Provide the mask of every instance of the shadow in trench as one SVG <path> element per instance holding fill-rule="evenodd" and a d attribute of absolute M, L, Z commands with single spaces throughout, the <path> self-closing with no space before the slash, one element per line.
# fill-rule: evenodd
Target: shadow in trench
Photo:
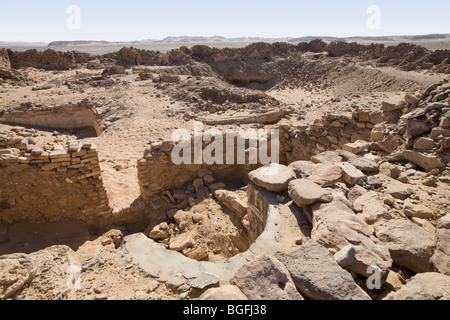
<path fill-rule="evenodd" d="M 0 255 L 19 253 L 29 254 L 49 247 L 55 245 L 66 245 L 75 251 L 87 241 L 93 241 L 96 237 L 90 233 L 87 225 L 80 221 L 61 221 L 63 222 L 41 223 L 19 223 L 8 225 L 0 224 Z"/>
<path fill-rule="evenodd" d="M 299 227 L 303 235 L 304 235 L 309 238 L 311 237 L 312 226 L 307 217 L 307 215 L 302 208 L 300 208 L 294 203 L 292 203 L 289 207 L 289 208 L 295 217 L 297 221 Z"/>

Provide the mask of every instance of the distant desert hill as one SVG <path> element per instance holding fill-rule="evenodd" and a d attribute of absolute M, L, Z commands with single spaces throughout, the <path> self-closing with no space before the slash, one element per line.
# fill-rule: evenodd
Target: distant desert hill
<path fill-rule="evenodd" d="M 327 42 L 337 41 L 346 42 L 412 42 L 446 40 L 450 40 L 450 34 L 432 34 L 428 35 L 389 36 L 372 37 L 370 36 L 345 37 L 315 36 L 308 36 L 295 38 L 291 37 L 279 38 L 249 37 L 244 37 L 228 38 L 221 36 L 213 36 L 209 37 L 201 36 L 171 36 L 160 40 L 148 39 L 127 42 L 97 41 L 82 40 L 74 41 L 55 41 L 48 44 L 49 47 L 83 45 L 92 45 L 125 44 L 129 43 L 144 44 L 148 43 L 161 44 L 171 44 L 176 43 L 180 44 L 201 43 L 235 43 L 270 42 L 287 42 L 291 43 L 308 42 L 317 39 Z"/>

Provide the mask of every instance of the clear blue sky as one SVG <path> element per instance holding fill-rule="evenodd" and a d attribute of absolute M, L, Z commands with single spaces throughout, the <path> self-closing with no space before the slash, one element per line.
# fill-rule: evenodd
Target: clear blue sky
<path fill-rule="evenodd" d="M 396 0 L 392 1 L 382 0 L 325 0 L 321 1 L 285 0 L 270 1 L 266 0 L 183 0 L 149 1 L 129 0 L 125 1 L 111 0 L 107 1 L 65 0 L 2 0 L 0 15 L 0 41 L 39 41 L 48 42 L 58 40 L 116 40 L 120 41 L 148 39 L 159 39 L 169 36 L 204 36 L 221 35 L 227 37 L 254 36 L 269 37 L 297 37 L 310 35 L 343 36 L 366 35 L 370 36 L 387 35 L 401 35 L 443 33 L 450 33 L 450 0 Z M 70 5 L 78 5 L 81 10 L 81 30 L 70 30 L 65 23 L 70 16 L 66 11 Z M 378 5 L 381 10 L 381 29 L 369 29 L 366 22 L 369 17 L 366 9 L 371 5 Z"/>

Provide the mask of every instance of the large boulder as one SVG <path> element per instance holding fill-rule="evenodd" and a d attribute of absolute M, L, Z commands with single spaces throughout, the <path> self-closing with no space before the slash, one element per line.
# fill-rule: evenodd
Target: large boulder
<path fill-rule="evenodd" d="M 374 161 L 364 157 L 355 157 L 357 158 L 350 159 L 349 162 L 351 164 L 358 169 L 364 172 L 371 172 L 378 173 L 379 171 L 379 164 Z"/>
<path fill-rule="evenodd" d="M 431 261 L 434 251 L 434 234 L 408 220 L 390 220 L 392 221 L 379 223 L 375 226 L 376 236 L 388 248 L 394 263 L 400 266 L 405 267 L 417 273 L 430 272 L 434 271 Z"/>
<path fill-rule="evenodd" d="M 308 179 L 323 187 L 329 187 L 333 186 L 337 183 L 342 181 L 342 168 L 337 165 L 329 163 L 325 163 L 321 164 L 318 164 L 313 167 L 311 171 L 311 175 Z"/>
<path fill-rule="evenodd" d="M 306 297 L 313 300 L 370 300 L 370 298 L 354 281 L 350 273 L 340 267 L 328 251 L 314 241 L 310 240 L 298 250 L 292 253 L 280 257 L 280 261 L 286 266 L 290 273 L 298 290 Z"/>
<path fill-rule="evenodd" d="M 312 181 L 304 179 L 297 179 L 299 180 L 294 180 L 289 183 L 288 191 L 291 198 L 299 207 L 303 207 L 317 203 L 330 202 L 334 199 L 331 193 Z"/>
<path fill-rule="evenodd" d="M 312 169 L 315 165 L 313 162 L 309 161 L 298 161 L 290 164 L 288 167 L 292 169 L 296 174 L 298 179 L 306 179 L 311 175 L 311 171 Z"/>
<path fill-rule="evenodd" d="M 379 177 L 383 183 L 385 187 L 384 192 L 399 200 L 406 200 L 411 194 L 412 190 L 409 185 L 396 180 L 392 179 L 387 176 L 380 174 Z"/>
<path fill-rule="evenodd" d="M 347 162 L 342 162 L 335 165 L 339 166 L 342 170 L 342 177 L 344 181 L 347 185 L 351 187 L 355 185 L 357 181 L 362 180 L 366 181 L 368 177 L 360 170 L 351 164 Z"/>
<path fill-rule="evenodd" d="M 264 188 L 270 191 L 275 192 L 282 192 L 287 190 L 289 182 L 296 179 L 296 175 L 293 170 L 283 165 L 277 164 L 270 164 L 249 173 L 249 179 L 256 185 Z"/>
<path fill-rule="evenodd" d="M 354 210 L 360 213 L 359 215 L 367 224 L 372 225 L 381 220 L 390 220 L 390 215 L 386 207 L 382 201 L 378 199 L 378 192 L 372 191 L 362 195 L 362 196 L 356 199 L 354 203 Z"/>
<path fill-rule="evenodd" d="M 423 273 L 415 276 L 405 285 L 398 291 L 387 296 L 386 300 L 429 300 L 433 301 L 438 300 L 450 300 L 450 276 L 437 273 Z"/>
<path fill-rule="evenodd" d="M 405 150 L 404 152 L 403 150 L 403 155 L 406 159 L 428 171 L 430 171 L 436 168 L 441 168 L 446 166 L 446 163 L 439 159 L 436 155 L 432 154 L 421 153 L 416 151 L 410 150 Z"/>
<path fill-rule="evenodd" d="M 317 204 L 313 206 L 313 229 L 311 234 L 311 238 L 334 254 L 351 244 L 354 246 L 356 253 L 356 259 L 347 269 L 367 277 L 368 275 L 367 271 L 370 266 L 378 266 L 381 270 L 382 274 L 385 274 L 388 268 L 393 264 L 388 249 L 376 238 L 372 234 L 373 230 L 363 219 L 355 214 L 345 202 L 337 200 L 327 204 Z"/>
<path fill-rule="evenodd" d="M 287 269 L 281 262 L 274 258 L 264 255 L 252 262 L 241 267 L 236 273 L 230 283 L 236 286 L 251 300 L 303 300 L 303 298 L 298 292 Z"/>
<path fill-rule="evenodd" d="M 433 263 L 436 271 L 450 276 L 450 215 L 446 215 L 446 216 L 440 219 L 437 226 L 435 238 L 435 243 L 436 249 L 434 254 L 432 258 Z"/>

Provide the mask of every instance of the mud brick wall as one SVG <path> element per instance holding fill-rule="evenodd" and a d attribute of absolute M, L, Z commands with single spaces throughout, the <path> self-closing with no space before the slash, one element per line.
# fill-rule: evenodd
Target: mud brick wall
<path fill-rule="evenodd" d="M 58 146 L 20 150 L 16 148 L 17 144 L 16 139 L 8 141 L 0 140 L 0 222 L 6 223 L 21 222 L 50 222 L 66 220 L 79 220 L 94 224 L 113 217 L 101 176 L 98 155 L 95 147 L 88 144 L 83 145 L 77 141 L 71 142 L 69 146 Z"/>

